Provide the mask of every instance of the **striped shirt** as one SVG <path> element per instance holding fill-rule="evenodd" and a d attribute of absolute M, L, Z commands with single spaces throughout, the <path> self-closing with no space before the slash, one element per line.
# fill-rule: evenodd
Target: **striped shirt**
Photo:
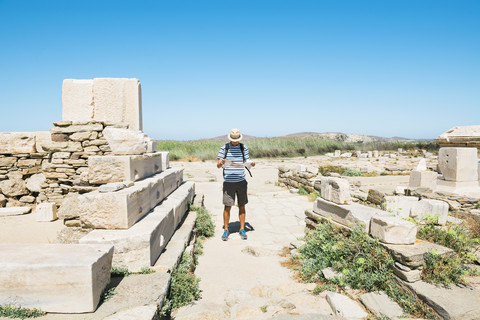
<path fill-rule="evenodd" d="M 228 149 L 228 153 L 225 159 L 225 144 L 221 147 L 217 156 L 217 159 L 224 159 L 232 161 L 235 164 L 240 166 L 224 166 L 224 180 L 227 182 L 239 182 L 245 180 L 245 173 L 243 159 L 241 150 L 240 145 L 234 146 L 230 144 Z M 244 144 L 244 151 L 245 161 L 249 161 L 249 152 L 248 148 Z"/>

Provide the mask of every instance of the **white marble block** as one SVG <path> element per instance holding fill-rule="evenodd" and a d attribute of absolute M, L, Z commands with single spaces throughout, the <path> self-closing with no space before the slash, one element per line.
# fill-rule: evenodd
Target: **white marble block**
<path fill-rule="evenodd" d="M 103 130 L 104 136 L 108 143 L 110 147 L 113 154 L 118 155 L 138 155 L 143 154 L 147 152 L 146 140 L 147 136 L 143 132 L 136 130 L 125 129 L 119 128 L 112 128 L 108 127 Z"/>
<path fill-rule="evenodd" d="M 0 154 L 8 154 L 31 153 L 36 153 L 36 143 L 35 132 L 0 132 Z"/>
<path fill-rule="evenodd" d="M 403 218 L 407 218 L 410 217 L 411 211 L 418 203 L 418 198 L 413 196 L 385 196 L 385 202 L 383 205 L 383 207 L 386 211 Z"/>
<path fill-rule="evenodd" d="M 88 159 L 88 178 L 90 184 L 102 184 L 114 182 L 127 182 L 140 180 L 162 171 L 162 154 L 156 153 L 151 154 L 135 155 L 116 155 L 90 156 Z"/>
<path fill-rule="evenodd" d="M 142 130 L 142 108 L 141 89 L 140 80 L 133 78 L 95 78 L 93 81 L 93 98 L 95 106 L 94 120 L 128 124 L 130 130 Z"/>
<path fill-rule="evenodd" d="M 41 222 L 48 222 L 52 221 L 57 220 L 57 207 L 55 203 L 41 203 L 36 206 L 35 211 L 35 217 L 36 221 Z"/>
<path fill-rule="evenodd" d="M 93 120 L 94 112 L 93 87 L 93 80 L 65 79 L 62 86 L 62 103 L 63 107 L 62 120 L 81 122 Z"/>
<path fill-rule="evenodd" d="M 178 187 L 183 179 L 183 169 L 169 169 L 161 173 L 155 175 L 150 178 L 135 182 L 133 186 L 114 192 L 103 192 L 96 191 L 79 195 L 77 199 L 73 199 L 75 206 L 69 206 L 67 202 L 64 205 L 77 211 L 73 213 L 73 216 L 79 216 L 82 223 L 88 227 L 106 229 L 125 229 L 129 228 L 162 200 L 166 196 Z M 158 185 L 163 183 L 163 193 Z"/>
<path fill-rule="evenodd" d="M 448 147 L 444 147 L 439 149 L 439 168 L 445 180 L 450 181 L 464 182 L 469 181 L 478 181 L 478 165 L 477 148 L 466 148 Z"/>
<path fill-rule="evenodd" d="M 40 308 L 44 311 L 58 313 L 82 313 L 95 311 L 102 292 L 110 281 L 110 274 L 112 263 L 113 249 L 111 245 L 50 244 L 49 244 L 0 244 L 0 270 L 0 305 L 14 304 L 27 308 Z"/>
<path fill-rule="evenodd" d="M 329 218 L 338 223 L 350 228 L 358 227 L 365 232 L 370 232 L 370 221 L 373 215 L 385 216 L 389 214 L 386 212 L 375 208 L 369 207 L 354 203 L 347 205 L 340 205 L 318 197 L 314 203 L 313 210 L 316 213 L 328 219 Z"/>
<path fill-rule="evenodd" d="M 160 151 L 162 152 L 157 152 L 161 154 L 162 154 L 162 166 L 163 170 L 167 170 L 165 169 L 169 168 L 169 152 L 167 151 Z"/>
<path fill-rule="evenodd" d="M 340 204 L 350 204 L 351 202 L 350 189 L 350 185 L 348 180 L 342 178 L 330 177 L 320 177 L 321 185 L 320 184 L 321 191 L 321 197 L 329 201 Z"/>
<path fill-rule="evenodd" d="M 415 224 L 398 217 L 390 216 L 373 216 L 371 219 L 370 234 L 384 243 L 391 244 L 414 244 L 416 239 L 417 228 Z"/>
<path fill-rule="evenodd" d="M 412 188 L 428 188 L 432 190 L 435 190 L 437 185 L 438 173 L 433 171 L 428 171 L 412 170 L 410 174 L 409 183 L 409 187 Z"/>
<path fill-rule="evenodd" d="M 182 220 L 185 213 L 189 208 L 189 205 L 193 202 L 193 198 L 195 194 L 195 184 L 192 182 L 186 182 L 179 187 L 176 191 L 166 198 L 162 205 L 164 204 L 173 205 L 174 209 L 175 225 L 178 225 Z"/>
<path fill-rule="evenodd" d="M 446 224 L 447 220 L 449 205 L 445 202 L 440 200 L 428 199 L 423 199 L 418 201 L 414 208 L 412 208 L 411 215 L 415 220 L 420 221 L 424 219 L 428 215 L 438 218 L 438 223 L 442 225 Z"/>

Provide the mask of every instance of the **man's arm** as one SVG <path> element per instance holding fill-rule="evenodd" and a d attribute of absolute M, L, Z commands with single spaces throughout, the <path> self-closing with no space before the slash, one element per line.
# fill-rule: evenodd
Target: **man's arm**
<path fill-rule="evenodd" d="M 225 162 L 225 159 L 218 159 L 217 165 L 217 169 L 218 168 L 222 167 Z"/>

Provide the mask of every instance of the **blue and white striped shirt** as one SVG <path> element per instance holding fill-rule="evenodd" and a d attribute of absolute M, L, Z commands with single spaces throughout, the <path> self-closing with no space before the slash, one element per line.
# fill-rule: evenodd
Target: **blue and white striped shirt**
<path fill-rule="evenodd" d="M 239 182 L 245 180 L 245 173 L 243 159 L 241 150 L 240 145 L 234 146 L 230 144 L 228 149 L 228 153 L 225 159 L 225 144 L 221 147 L 217 156 L 217 159 L 224 159 L 232 161 L 235 164 L 240 166 L 224 166 L 224 180 L 227 182 Z M 249 161 L 249 149 L 244 144 L 244 151 L 245 161 Z"/>

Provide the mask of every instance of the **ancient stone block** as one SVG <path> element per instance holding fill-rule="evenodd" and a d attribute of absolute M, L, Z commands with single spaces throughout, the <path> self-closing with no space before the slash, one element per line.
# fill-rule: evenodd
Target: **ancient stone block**
<path fill-rule="evenodd" d="M 371 292 L 363 294 L 360 297 L 361 302 L 365 305 L 365 307 L 377 317 L 385 316 L 391 319 L 399 317 L 403 315 L 403 311 L 401 307 L 397 303 L 390 299 L 386 293 L 382 291 L 383 292 Z"/>
<path fill-rule="evenodd" d="M 141 88 L 139 79 L 113 78 L 95 78 L 93 81 L 93 97 L 95 108 L 94 120 L 109 121 L 119 123 L 125 123 L 129 125 L 129 129 L 134 130 L 142 130 L 142 111 Z"/>
<path fill-rule="evenodd" d="M 137 155 L 142 154 L 147 152 L 145 140 L 146 139 L 146 135 L 140 131 L 136 131 L 127 129 L 113 128 L 106 128 L 103 132 L 104 136 L 108 143 L 111 149 L 113 154 L 120 155 Z"/>
<path fill-rule="evenodd" d="M 17 162 L 17 158 L 15 157 L 0 157 L 0 167 L 5 167 L 10 168 Z"/>
<path fill-rule="evenodd" d="M 392 265 L 392 269 L 395 275 L 399 277 L 401 279 L 405 281 L 410 283 L 415 282 L 421 280 L 421 269 L 412 269 L 406 266 L 404 266 L 397 262 L 396 261 L 393 267 Z"/>
<path fill-rule="evenodd" d="M 40 153 L 44 153 L 46 152 L 43 148 L 42 146 L 45 144 L 50 144 L 52 141 L 51 137 L 51 133 L 48 131 L 42 131 L 40 132 L 35 132 L 35 144 L 36 152 Z"/>
<path fill-rule="evenodd" d="M 36 152 L 35 141 L 35 132 L 0 132 L 0 154 L 18 154 L 25 153 L 27 154 Z"/>
<path fill-rule="evenodd" d="M 417 228 L 415 224 L 398 217 L 388 216 L 372 216 L 371 221 L 370 230 L 370 234 L 384 243 L 393 244 L 411 244 L 415 243 L 416 238 Z"/>
<path fill-rule="evenodd" d="M 36 221 L 43 221 L 48 222 L 53 221 L 57 219 L 57 208 L 56 204 L 52 203 L 41 203 L 36 206 L 35 211 L 35 215 Z"/>
<path fill-rule="evenodd" d="M 332 292 L 327 292 L 326 299 L 329 304 L 334 312 L 336 316 L 338 316 L 342 318 L 354 320 L 367 319 L 368 313 L 364 311 L 360 304 L 346 296 L 338 293 Z"/>
<path fill-rule="evenodd" d="M 445 225 L 447 220 L 449 205 L 445 202 L 440 200 L 428 199 L 423 199 L 418 201 L 416 205 L 412 208 L 411 215 L 415 220 L 420 221 L 429 215 L 432 217 L 438 218 L 438 224 Z"/>
<path fill-rule="evenodd" d="M 400 217 L 405 218 L 411 217 L 410 216 L 412 208 L 416 206 L 419 201 L 417 197 L 411 196 L 385 196 L 382 204 L 382 208 L 388 212 Z"/>
<path fill-rule="evenodd" d="M 432 190 L 435 190 L 437 185 L 438 173 L 437 173 L 433 171 L 426 171 L 412 170 L 410 173 L 409 183 L 409 187 L 412 188 L 428 188 Z"/>
<path fill-rule="evenodd" d="M 404 265 L 411 267 L 418 267 L 423 265 L 424 261 L 424 257 L 427 252 L 434 251 L 439 255 L 453 255 L 455 254 L 453 250 L 436 244 L 418 240 L 414 245 L 403 245 L 385 244 L 384 246 L 387 248 L 394 259 Z"/>
<path fill-rule="evenodd" d="M 13 304 L 28 308 L 41 308 L 44 312 L 77 313 L 94 312 L 100 300 L 100 295 L 110 280 L 111 263 L 113 254 L 113 247 L 109 245 L 50 244 L 0 244 L 0 267 L 2 271 L 0 275 L 0 305 Z"/>
<path fill-rule="evenodd" d="M 3 207 L 5 208 L 0 208 L 0 216 L 9 216 L 20 215 L 28 213 L 32 210 L 31 209 L 30 207 Z"/>
<path fill-rule="evenodd" d="M 347 204 L 351 203 L 350 190 L 350 185 L 348 180 L 342 178 L 326 177 L 320 177 L 321 184 L 320 186 L 321 190 L 321 194 L 322 198 L 335 203 L 342 204 Z"/>
<path fill-rule="evenodd" d="M 187 182 L 182 185 L 174 192 L 165 199 L 164 203 L 168 205 L 173 205 L 174 209 L 174 222 L 177 226 L 182 220 L 184 215 L 189 208 L 189 205 L 193 202 L 193 198 L 195 193 L 195 184 L 192 182 Z"/>
<path fill-rule="evenodd" d="M 154 154 L 134 155 L 119 155 L 93 156 L 89 157 L 88 163 L 88 175 L 89 183 L 94 184 L 101 184 L 113 182 L 136 181 L 148 177 L 161 171 L 162 169 L 162 154 L 156 153 Z"/>
<path fill-rule="evenodd" d="M 445 180 L 450 181 L 456 181 L 460 182 L 467 181 L 478 181 L 478 167 L 477 148 L 467 148 L 445 147 L 439 149 L 439 169 Z"/>
<path fill-rule="evenodd" d="M 0 189 L 3 194 L 10 197 L 14 197 L 28 194 L 28 191 L 26 187 L 25 181 L 20 178 L 22 177 L 18 178 L 10 178 L 6 180 L 0 182 Z M 11 175 L 10 173 L 9 176 Z"/>
<path fill-rule="evenodd" d="M 79 152 L 83 151 L 83 148 L 80 142 L 69 141 L 67 142 L 51 142 L 50 144 L 46 144 L 42 145 L 43 150 L 47 152 Z"/>
<path fill-rule="evenodd" d="M 82 121 L 89 121 L 93 119 L 94 112 L 93 89 L 93 80 L 64 79 L 62 89 L 62 103 L 63 107 L 62 118 L 63 120 Z"/>

